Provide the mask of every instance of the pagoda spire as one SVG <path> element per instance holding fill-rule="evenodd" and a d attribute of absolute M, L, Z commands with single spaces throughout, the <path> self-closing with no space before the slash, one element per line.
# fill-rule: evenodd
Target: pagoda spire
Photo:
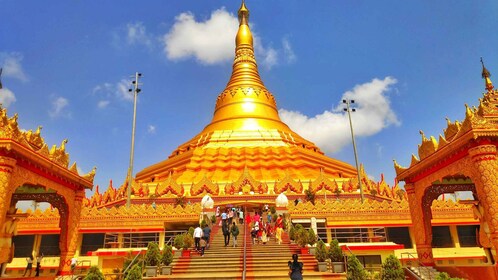
<path fill-rule="evenodd" d="M 491 74 L 486 68 L 483 61 L 482 57 L 481 57 L 482 71 L 482 78 L 485 79 L 485 87 L 488 91 L 492 91 L 494 87 L 490 78 Z"/>

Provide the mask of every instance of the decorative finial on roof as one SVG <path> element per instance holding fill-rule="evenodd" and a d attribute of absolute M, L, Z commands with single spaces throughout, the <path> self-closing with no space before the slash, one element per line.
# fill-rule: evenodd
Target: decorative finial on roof
<path fill-rule="evenodd" d="M 482 56 L 480 60 L 481 61 L 482 67 L 482 78 L 485 79 L 485 85 L 487 90 L 489 91 L 493 90 L 494 87 L 490 79 L 491 75 L 491 74 L 486 68 L 483 61 Z"/>
<path fill-rule="evenodd" d="M 249 15 L 249 11 L 246 7 L 245 5 L 245 1 L 243 0 L 240 8 L 239 9 L 238 13 L 239 25 L 248 25 Z"/>

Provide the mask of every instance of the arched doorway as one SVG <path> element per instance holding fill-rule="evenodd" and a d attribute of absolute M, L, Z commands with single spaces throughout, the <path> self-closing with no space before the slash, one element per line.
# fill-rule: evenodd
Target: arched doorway
<path fill-rule="evenodd" d="M 0 107 L 0 195 L 3 199 L 0 203 L 0 224 L 4 230 L 1 237 L 2 243 L 0 247 L 0 263 L 5 264 L 13 257 L 11 240 L 15 230 L 6 230 L 6 225 L 13 225 L 11 229 L 15 228 L 15 220 L 9 211 L 19 200 L 33 200 L 39 202 L 48 202 L 59 210 L 61 231 L 59 243 L 60 255 L 59 274 L 65 274 L 70 272 L 70 261 L 76 251 L 77 234 L 82 204 L 86 189 L 92 189 L 95 169 L 85 175 L 79 176 L 75 162 L 69 168 L 69 155 L 64 151 L 67 140 L 63 141 L 60 147 L 53 146 L 50 150 L 40 135 L 40 127 L 35 131 L 23 131 L 18 128 L 17 115 L 8 119 L 6 109 Z"/>
<path fill-rule="evenodd" d="M 485 80 L 486 91 L 483 98 L 479 100 L 479 107 L 466 107 L 465 120 L 461 123 L 457 121 L 453 122 L 447 120 L 447 127 L 437 141 L 434 137 L 426 138 L 422 131 L 422 142 L 418 148 L 418 158 L 414 154 L 409 168 L 404 168 L 394 162 L 398 180 L 406 183 L 405 187 L 408 196 L 414 233 L 419 261 L 428 265 L 434 265 L 434 259 L 432 253 L 431 203 L 442 193 L 451 193 L 457 191 L 471 191 L 474 196 L 469 201 L 480 221 L 479 243 L 488 253 L 492 251 L 493 257 L 487 257 L 496 260 L 496 252 L 498 248 L 498 188 L 498 160 L 497 156 L 498 136 L 498 92 L 492 85 L 489 72 L 483 65 L 482 75 Z"/>

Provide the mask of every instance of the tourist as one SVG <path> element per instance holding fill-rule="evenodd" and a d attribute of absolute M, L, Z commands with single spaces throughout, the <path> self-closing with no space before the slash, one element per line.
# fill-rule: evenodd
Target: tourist
<path fill-rule="evenodd" d="M 239 219 L 239 224 L 241 224 L 241 226 L 244 222 L 244 213 L 241 208 L 238 213 Z"/>
<path fill-rule="evenodd" d="M 291 280 L 301 280 L 303 279 L 302 272 L 303 268 L 303 264 L 302 262 L 298 262 L 298 256 L 297 254 L 293 254 L 292 257 L 293 261 L 292 262 L 290 261 L 288 262 L 289 272 L 289 276 Z"/>
<path fill-rule="evenodd" d="M 41 267 L 41 262 L 44 256 L 42 252 L 41 257 L 39 254 L 36 259 L 36 263 L 35 276 L 38 277 L 40 273 Z"/>
<path fill-rule="evenodd" d="M 270 223 L 272 222 L 272 213 L 269 211 L 267 211 L 267 222 Z"/>
<path fill-rule="evenodd" d="M 203 235 L 203 231 L 200 226 L 197 226 L 194 231 L 193 235 L 195 243 L 195 247 L 198 252 L 200 252 L 200 241 Z"/>
<path fill-rule="evenodd" d="M 262 231 L 262 235 L 261 240 L 263 244 L 266 244 L 268 240 L 267 233 L 266 229 L 263 229 Z"/>
<path fill-rule="evenodd" d="M 260 214 L 256 211 L 253 219 L 254 222 L 258 222 L 259 223 L 261 218 Z"/>
<path fill-rule="evenodd" d="M 233 220 L 234 214 L 234 213 L 233 209 L 229 209 L 228 216 L 228 221 L 229 225 L 231 225 Z"/>
<path fill-rule="evenodd" d="M 23 275 L 24 278 L 29 270 L 29 274 L 28 277 L 31 277 L 33 261 L 34 259 L 32 255 L 31 254 L 29 258 L 26 258 L 27 264 L 26 270 L 25 271 Z"/>
<path fill-rule="evenodd" d="M 210 238 L 211 229 L 207 223 L 206 224 L 203 230 L 203 239 L 205 240 L 206 244 L 206 249 L 209 248 Z"/>
<path fill-rule="evenodd" d="M 227 219 L 227 214 L 226 212 L 228 211 L 223 211 L 221 214 L 221 218 L 220 225 L 222 225 Z"/>
<path fill-rule="evenodd" d="M 283 216 L 280 214 L 276 221 L 276 226 L 275 224 L 276 230 L 276 240 L 278 244 L 281 244 L 282 240 L 283 224 Z"/>
<path fill-rule="evenodd" d="M 224 236 L 224 240 L 225 246 L 226 248 L 229 244 L 230 236 L 230 230 L 229 225 L 226 220 L 225 220 L 222 225 L 222 231 Z"/>
<path fill-rule="evenodd" d="M 233 222 L 232 227 L 231 226 L 230 232 L 233 237 L 233 247 L 237 247 L 237 237 L 239 234 L 239 229 L 235 222 Z"/>
<path fill-rule="evenodd" d="M 252 218 L 250 214 L 251 213 L 247 213 L 246 218 L 246 224 L 248 228 L 251 228 L 252 227 L 251 222 L 252 222 Z"/>
<path fill-rule="evenodd" d="M 205 250 L 205 249 L 207 245 L 207 243 L 205 239 L 203 237 L 200 241 L 200 253 L 203 258 Z"/>

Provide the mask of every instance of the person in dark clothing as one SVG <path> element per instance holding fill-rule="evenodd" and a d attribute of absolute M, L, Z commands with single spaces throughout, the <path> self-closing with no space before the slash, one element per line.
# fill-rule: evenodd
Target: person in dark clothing
<path fill-rule="evenodd" d="M 236 247 L 237 245 L 237 237 L 239 234 L 239 230 L 235 222 L 233 222 L 233 225 L 231 227 L 230 232 L 233 237 L 233 247 Z"/>
<path fill-rule="evenodd" d="M 297 254 L 293 254 L 292 257 L 293 261 L 292 262 L 290 261 L 288 262 L 289 270 L 289 275 L 291 280 L 303 280 L 302 272 L 303 268 L 303 263 L 298 261 L 298 256 Z"/>
<path fill-rule="evenodd" d="M 206 250 L 209 247 L 210 237 L 211 230 L 209 226 L 209 225 L 206 224 L 204 228 L 203 229 L 203 238 L 206 242 Z"/>
<path fill-rule="evenodd" d="M 227 221 L 224 221 L 222 225 L 222 230 L 224 237 L 225 246 L 226 248 L 229 244 L 230 236 L 230 229 L 229 225 Z"/>

